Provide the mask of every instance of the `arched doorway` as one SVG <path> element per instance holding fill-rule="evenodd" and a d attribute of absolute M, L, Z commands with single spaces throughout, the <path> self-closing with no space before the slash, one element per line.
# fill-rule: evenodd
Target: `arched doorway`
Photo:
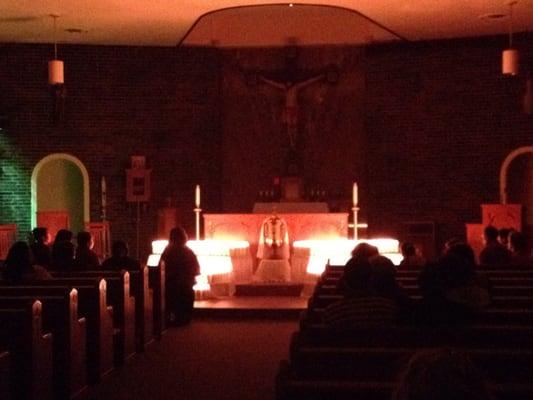
<path fill-rule="evenodd" d="M 51 230 L 51 233 L 55 233 L 54 218 L 57 218 L 59 227 L 64 227 L 61 217 L 65 214 L 68 218 L 68 226 L 74 233 L 84 229 L 85 223 L 89 222 L 89 182 L 87 170 L 81 161 L 74 156 L 64 153 L 55 153 L 45 157 L 36 164 L 31 177 L 31 207 L 32 227 L 37 226 L 39 217 L 47 216 L 48 226 Z"/>
<path fill-rule="evenodd" d="M 524 230 L 530 237 L 533 237 L 533 146 L 526 146 L 517 149 L 510 153 L 506 158 L 502 166 L 500 174 L 500 192 L 501 200 L 503 204 L 509 203 L 520 204 L 524 205 L 525 217 L 525 225 Z"/>

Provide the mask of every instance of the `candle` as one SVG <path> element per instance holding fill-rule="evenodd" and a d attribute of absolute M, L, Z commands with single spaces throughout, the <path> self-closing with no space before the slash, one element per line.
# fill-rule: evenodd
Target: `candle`
<path fill-rule="evenodd" d="M 358 202 L 358 186 L 356 182 L 354 182 L 353 185 L 353 205 L 356 206 L 357 206 Z"/>
<path fill-rule="evenodd" d="M 195 192 L 195 204 L 196 208 L 200 208 L 200 185 L 196 185 Z"/>

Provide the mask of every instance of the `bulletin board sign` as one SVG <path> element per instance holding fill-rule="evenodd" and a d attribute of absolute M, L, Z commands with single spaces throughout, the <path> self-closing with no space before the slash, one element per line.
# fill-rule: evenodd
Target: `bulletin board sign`
<path fill-rule="evenodd" d="M 151 169 L 134 168 L 126 170 L 126 181 L 127 185 L 126 190 L 126 202 L 147 202 L 150 200 L 151 192 Z"/>

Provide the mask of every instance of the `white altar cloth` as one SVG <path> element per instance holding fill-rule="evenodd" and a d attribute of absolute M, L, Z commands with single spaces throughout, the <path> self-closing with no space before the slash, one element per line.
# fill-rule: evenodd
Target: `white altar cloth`
<path fill-rule="evenodd" d="M 291 277 L 291 267 L 287 259 L 275 260 L 271 260 L 265 259 L 260 261 L 258 268 L 253 278 L 253 282 L 289 282 Z"/>

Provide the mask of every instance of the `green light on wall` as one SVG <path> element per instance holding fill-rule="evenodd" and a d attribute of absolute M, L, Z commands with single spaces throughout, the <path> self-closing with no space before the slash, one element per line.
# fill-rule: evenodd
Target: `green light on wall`
<path fill-rule="evenodd" d="M 6 130 L 1 128 L 0 135 L 0 222 L 1 224 L 17 223 L 19 233 L 30 231 L 31 210 L 30 179 L 30 168 L 15 147 L 11 143 L 6 135 Z"/>

